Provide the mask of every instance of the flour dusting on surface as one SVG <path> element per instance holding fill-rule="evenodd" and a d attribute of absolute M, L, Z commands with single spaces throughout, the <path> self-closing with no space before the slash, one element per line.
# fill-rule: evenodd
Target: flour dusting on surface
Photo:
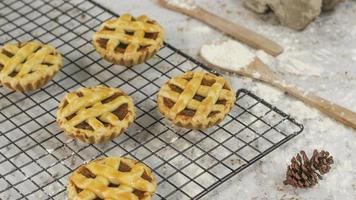
<path fill-rule="evenodd" d="M 294 74 L 298 75 L 302 75 L 319 76 L 322 74 L 323 70 L 322 68 L 317 66 L 317 65 L 312 66 L 298 59 L 290 57 L 286 57 L 288 58 L 282 59 L 279 62 L 279 67 L 284 69 L 284 71 Z"/>
<path fill-rule="evenodd" d="M 281 99 L 282 99 L 283 92 L 273 87 L 266 84 L 260 83 L 256 83 L 255 87 L 251 88 L 251 91 L 257 95 L 264 99 L 268 102 L 271 103 L 275 103 Z"/>
<path fill-rule="evenodd" d="M 252 74 L 253 78 L 259 79 L 261 76 L 262 75 L 258 72 L 255 72 Z"/>
<path fill-rule="evenodd" d="M 231 71 L 236 71 L 240 69 L 249 65 L 255 58 L 255 56 L 249 49 L 238 42 L 233 40 L 228 40 L 226 41 L 218 41 L 211 44 L 203 45 L 200 51 L 200 55 L 208 62 L 221 68 Z"/>
<path fill-rule="evenodd" d="M 353 49 L 352 51 L 353 55 L 352 56 L 352 60 L 356 61 L 356 49 Z"/>
<path fill-rule="evenodd" d="M 167 0 L 167 3 L 173 6 L 179 7 L 182 8 L 191 10 L 196 8 L 197 6 L 195 2 L 195 0 Z"/>
<path fill-rule="evenodd" d="M 324 71 L 322 67 L 318 66 L 317 63 L 313 64 L 313 65 L 296 58 L 300 55 L 292 54 L 286 52 L 277 57 L 273 57 L 262 50 L 258 50 L 254 52 L 249 50 L 249 54 L 254 54 L 265 64 L 271 69 L 279 72 L 292 74 L 302 76 L 304 75 L 309 76 L 321 76 Z M 233 50 L 232 43 L 236 43 L 248 51 L 247 47 L 245 47 L 237 42 L 233 41 L 234 40 L 230 40 L 222 44 L 218 48 L 214 46 L 214 52 L 211 52 L 211 55 L 202 56 L 206 59 L 215 55 L 220 57 L 213 60 L 224 59 L 224 61 L 219 61 L 221 67 L 225 66 L 226 70 L 237 70 L 236 66 L 229 66 L 236 62 L 244 62 L 244 60 L 249 59 L 248 57 L 244 58 L 238 57 L 233 55 Z M 204 46 L 208 46 L 213 49 L 212 45 L 204 45 L 201 51 L 201 55 Z M 354 58 L 356 61 L 356 48 L 353 52 L 355 52 Z M 231 56 L 233 60 L 225 58 Z M 215 64 L 218 65 L 218 63 Z"/>
<path fill-rule="evenodd" d="M 276 59 L 272 56 L 266 53 L 265 51 L 261 50 L 257 50 L 256 52 L 256 56 L 264 63 L 268 66 L 271 67 L 272 67 L 276 65 Z"/>
<path fill-rule="evenodd" d="M 284 53 L 277 57 L 276 58 L 266 53 L 262 50 L 258 50 L 257 52 L 256 50 L 256 56 L 264 63 L 269 67 L 274 70 L 279 72 L 292 74 L 302 76 L 302 75 L 313 76 L 321 76 L 324 71 L 325 70 L 321 67 L 316 64 L 318 63 L 312 64 L 314 65 L 304 62 L 296 57 L 300 55 L 291 54 L 287 52 Z"/>

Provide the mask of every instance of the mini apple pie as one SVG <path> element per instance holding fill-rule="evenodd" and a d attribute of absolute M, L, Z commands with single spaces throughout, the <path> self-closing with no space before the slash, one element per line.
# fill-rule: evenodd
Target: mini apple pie
<path fill-rule="evenodd" d="M 24 92 L 38 89 L 47 83 L 60 69 L 62 65 L 62 57 L 56 50 L 54 47 L 35 41 L 13 44 L 6 44 L 0 48 L 0 82 L 5 86 L 13 90 Z"/>
<path fill-rule="evenodd" d="M 142 63 L 150 58 L 160 49 L 163 44 L 164 36 L 164 29 L 155 21 L 150 19 L 145 15 L 135 18 L 129 14 L 125 14 L 117 18 L 111 19 L 103 23 L 93 37 L 93 44 L 97 52 L 104 58 L 110 62 L 126 66 L 131 66 Z"/>
<path fill-rule="evenodd" d="M 68 190 L 68 199 L 71 200 L 137 200 L 150 200 L 154 194 L 157 186 L 156 179 L 150 168 L 143 164 L 131 159 L 122 157 L 108 157 L 95 160 L 81 166 L 73 172 L 69 179 Z"/>
<path fill-rule="evenodd" d="M 162 86 L 158 94 L 158 98 L 157 102 L 159 110 L 163 115 L 177 125 L 183 127 L 193 129 L 205 129 L 215 125 L 222 121 L 227 113 L 229 113 L 235 102 L 235 95 L 229 83 L 222 77 L 210 73 L 200 72 L 194 72 L 190 71 L 180 76 L 172 78 Z"/>
<path fill-rule="evenodd" d="M 59 124 L 65 131 L 68 136 L 75 138 L 88 143 L 102 143 L 120 135 L 124 131 L 125 131 L 134 120 L 135 116 L 135 108 L 132 99 L 119 89 L 102 86 L 98 86 L 90 88 L 81 88 L 78 90 L 67 94 L 60 104 L 57 113 L 57 121 Z"/>

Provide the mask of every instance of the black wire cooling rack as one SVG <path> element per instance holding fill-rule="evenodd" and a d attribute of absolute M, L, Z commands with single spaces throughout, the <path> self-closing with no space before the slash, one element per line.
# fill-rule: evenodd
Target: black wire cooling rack
<path fill-rule="evenodd" d="M 153 169 L 158 180 L 158 190 L 154 199 L 198 199 L 234 175 L 238 173 L 297 135 L 302 131 L 302 126 L 278 109 L 246 90 L 239 90 L 236 104 L 232 111 L 219 126 L 197 132 L 170 126 L 157 111 L 155 96 L 160 86 L 171 77 L 189 70 L 207 70 L 203 65 L 167 43 L 155 57 L 143 64 L 130 68 L 110 64 L 99 57 L 92 47 L 90 39 L 96 26 L 106 20 L 116 15 L 92 1 L 82 0 L 1 0 L 0 5 L 0 37 L 1 45 L 13 41 L 25 41 L 36 39 L 54 46 L 64 55 L 64 66 L 54 79 L 41 89 L 32 93 L 22 94 L 0 87 L 0 200 L 27 199 L 66 199 L 66 188 L 68 175 L 81 164 L 94 158 L 111 155 L 132 157 L 145 163 Z M 58 103 L 66 93 L 82 86 L 93 86 L 98 84 L 103 84 L 113 87 L 119 87 L 132 96 L 137 108 L 137 118 L 134 124 L 121 136 L 103 145 L 87 145 L 67 138 L 55 122 L 55 113 Z"/>

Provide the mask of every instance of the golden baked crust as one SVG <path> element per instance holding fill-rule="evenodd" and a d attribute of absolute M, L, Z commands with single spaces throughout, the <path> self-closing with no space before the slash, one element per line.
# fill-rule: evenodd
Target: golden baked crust
<path fill-rule="evenodd" d="M 49 45 L 46 45 L 36 41 L 31 41 L 31 42 L 12 44 L 5 44 L 0 50 L 0 82 L 5 86 L 13 90 L 24 92 L 38 89 L 47 83 L 60 69 L 62 65 L 62 58 L 55 48 Z"/>
<path fill-rule="evenodd" d="M 132 99 L 119 89 L 102 86 L 98 86 L 90 88 L 81 88 L 76 91 L 67 94 L 60 104 L 57 113 L 57 121 L 59 124 L 65 131 L 68 136 L 76 138 L 88 143 L 102 143 L 120 135 L 124 131 L 125 131 L 134 120 L 135 116 L 135 108 Z"/>
<path fill-rule="evenodd" d="M 103 23 L 93 37 L 93 44 L 97 52 L 104 58 L 110 62 L 126 66 L 131 66 L 142 63 L 153 56 L 160 48 L 163 44 L 164 38 L 164 29 L 156 22 L 143 15 L 135 18 L 129 14 L 125 14 L 117 18 L 111 19 Z"/>
<path fill-rule="evenodd" d="M 217 124 L 224 119 L 225 115 L 230 111 L 234 104 L 235 100 L 235 94 L 232 90 L 230 84 L 223 78 L 210 73 L 200 72 L 194 72 L 190 71 L 180 76 L 172 78 L 162 86 L 158 94 L 157 104 L 160 112 L 175 124 L 182 127 L 193 129 L 203 129 L 208 128 Z"/>
<path fill-rule="evenodd" d="M 69 179 L 68 190 L 68 200 L 102 200 L 106 199 L 115 200 L 150 200 L 155 192 L 157 186 L 156 179 L 151 170 L 145 165 L 134 160 L 122 157 L 109 157 L 95 160 L 81 166 L 73 172 Z"/>

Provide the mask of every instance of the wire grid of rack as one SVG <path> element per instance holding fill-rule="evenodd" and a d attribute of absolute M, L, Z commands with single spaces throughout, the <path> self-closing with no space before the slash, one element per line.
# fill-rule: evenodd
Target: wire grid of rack
<path fill-rule="evenodd" d="M 198 199 L 219 185 L 283 144 L 301 132 L 303 128 L 286 114 L 246 90 L 239 90 L 236 104 L 231 113 L 219 125 L 204 131 L 192 131 L 169 125 L 157 111 L 155 96 L 160 86 L 171 77 L 189 70 L 207 70 L 203 65 L 170 45 L 166 44 L 155 57 L 143 64 L 130 68 L 110 64 L 99 57 L 95 52 L 90 41 L 94 28 L 102 22 L 116 15 L 92 1 L 80 0 L 22 0 L 5 0 L 0 2 L 0 38 L 1 44 L 13 41 L 25 41 L 36 39 L 54 46 L 64 55 L 64 67 L 49 83 L 40 90 L 25 94 L 13 92 L 0 87 L 0 199 L 66 199 L 66 185 L 69 174 L 81 164 L 94 158 L 113 155 L 130 157 L 142 161 L 153 169 L 158 181 L 158 190 L 154 199 Z M 137 108 L 137 118 L 134 124 L 121 136 L 105 144 L 99 145 L 88 145 L 67 138 L 55 122 L 55 113 L 58 103 L 66 93 L 82 86 L 93 86 L 99 84 L 103 84 L 113 87 L 119 87 L 132 96 Z"/>

